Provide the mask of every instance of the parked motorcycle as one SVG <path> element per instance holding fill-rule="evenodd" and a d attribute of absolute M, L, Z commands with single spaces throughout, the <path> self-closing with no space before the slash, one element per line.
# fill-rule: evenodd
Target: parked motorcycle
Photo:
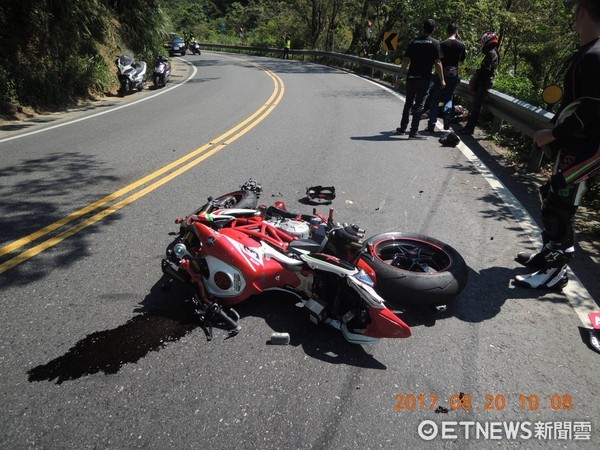
<path fill-rule="evenodd" d="M 146 63 L 142 61 L 136 61 L 128 55 L 122 55 L 116 60 L 117 70 L 117 75 L 120 83 L 119 94 L 122 97 L 136 90 L 138 91 L 142 91 L 145 85 L 147 79 L 146 72 Z"/>
<path fill-rule="evenodd" d="M 171 67 L 170 63 L 167 58 L 163 56 L 159 56 L 156 61 L 153 71 L 153 80 L 154 88 L 157 89 L 166 85 L 170 78 L 171 72 Z"/>
<path fill-rule="evenodd" d="M 340 330 L 349 342 L 362 344 L 375 342 L 378 338 L 402 338 L 411 336 L 410 328 L 386 306 L 385 300 L 377 291 L 386 292 L 391 298 L 433 304 L 449 301 L 449 296 L 460 294 L 466 283 L 467 271 L 463 259 L 454 249 L 434 239 L 419 235 L 388 233 L 375 236 L 361 243 L 361 228 L 336 224 L 331 209 L 328 219 L 318 214 L 300 215 L 288 212 L 280 201 L 273 207 L 255 209 L 260 186 L 250 181 L 241 190 L 213 199 L 189 216 L 176 220 L 180 225 L 179 235 L 167 248 L 167 256 L 162 262 L 163 272 L 171 278 L 191 284 L 196 291 L 192 299 L 197 315 L 203 323 L 219 322 L 227 324 L 233 334 L 239 333 L 238 315 L 231 307 L 256 294 L 270 290 L 283 290 L 296 295 L 307 309 L 312 322 L 328 324 Z"/>
<path fill-rule="evenodd" d="M 186 43 L 187 49 L 189 49 L 192 53 L 193 54 L 201 55 L 200 45 L 199 45 L 198 41 L 194 39 Z"/>

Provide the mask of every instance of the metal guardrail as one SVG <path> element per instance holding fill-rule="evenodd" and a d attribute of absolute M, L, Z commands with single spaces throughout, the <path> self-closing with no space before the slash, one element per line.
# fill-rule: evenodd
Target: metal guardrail
<path fill-rule="evenodd" d="M 491 89 L 486 97 L 485 106 L 496 118 L 494 126 L 498 131 L 502 122 L 507 122 L 528 137 L 532 137 L 536 131 L 548 127 L 550 121 L 553 117 L 553 113 L 502 93 Z M 388 74 L 396 77 L 400 77 L 400 66 L 398 65 L 357 56 L 325 51 L 301 50 L 292 49 L 289 54 L 322 62 L 333 61 L 342 62 L 342 67 L 354 70 L 359 67 L 371 69 L 373 75 L 375 71 L 380 71 L 383 79 L 383 74 Z M 207 43 L 200 43 L 201 47 L 208 49 L 223 50 L 256 54 L 275 55 L 279 56 L 283 54 L 283 49 L 279 48 L 257 47 Z M 534 172 L 540 169 L 543 156 L 543 151 L 532 144 L 532 149 L 526 170 L 530 172 Z M 457 95 L 472 101 L 472 96 L 467 81 L 461 80 L 455 91 Z"/>

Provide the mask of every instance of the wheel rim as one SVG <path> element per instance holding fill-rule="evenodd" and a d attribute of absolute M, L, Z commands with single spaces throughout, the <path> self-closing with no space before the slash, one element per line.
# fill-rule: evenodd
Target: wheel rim
<path fill-rule="evenodd" d="M 380 242 L 375 249 L 376 256 L 385 263 L 402 270 L 421 273 L 435 273 L 447 270 L 450 265 L 451 261 L 449 254 L 439 247 L 429 242 L 413 239 L 396 239 L 394 240 Z"/>

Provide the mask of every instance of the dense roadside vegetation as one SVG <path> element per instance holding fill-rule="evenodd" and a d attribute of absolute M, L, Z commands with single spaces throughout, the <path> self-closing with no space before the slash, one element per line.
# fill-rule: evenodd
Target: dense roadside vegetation
<path fill-rule="evenodd" d="M 0 7 L 0 102 L 3 114 L 9 114 L 21 105 L 44 109 L 61 107 L 70 102 L 94 94 L 108 92 L 116 82 L 114 63 L 117 54 L 127 50 L 147 58 L 151 57 L 161 45 L 169 28 L 168 16 L 161 10 L 161 2 L 157 0 L 85 0 L 5 0 Z"/>
<path fill-rule="evenodd" d="M 166 51 L 163 46 L 170 31 L 182 35 L 193 32 L 200 41 L 273 47 L 281 47 L 283 33 L 292 34 L 292 48 L 318 49 L 355 54 L 365 53 L 371 57 L 393 61 L 401 54 L 411 38 L 418 34 L 425 18 L 434 18 L 440 27 L 435 37 L 444 38 L 446 24 L 457 21 L 469 51 L 467 65 L 477 67 L 480 59 L 478 40 L 483 32 L 494 30 L 500 34 L 501 67 L 495 83 L 496 89 L 536 105 L 544 106 L 539 96 L 544 85 L 561 82 L 568 57 L 576 48 L 576 36 L 572 29 L 572 0 L 240 0 L 4 0 L 0 6 L 0 116 L 11 119 L 24 107 L 40 111 L 56 109 L 78 100 L 114 92 L 117 82 L 113 60 L 121 53 L 129 53 L 148 62 Z M 527 155 L 531 143 L 510 130 L 504 130 L 500 137 L 505 143 Z M 396 53 L 383 51 L 384 33 L 390 31 L 399 35 Z"/>
<path fill-rule="evenodd" d="M 424 19 L 432 16 L 439 24 L 438 38 L 443 38 L 446 24 L 457 21 L 469 49 L 469 65 L 478 65 L 478 38 L 485 31 L 496 30 L 501 38 L 502 67 L 495 88 L 524 100 L 539 104 L 539 92 L 544 85 L 560 81 L 565 69 L 565 60 L 575 47 L 575 34 L 569 29 L 572 19 L 571 2 L 566 0 L 245 0 L 239 2 L 227 0 L 4 0 L 0 6 L 0 102 L 5 113 L 8 105 L 57 106 L 86 95 L 107 92 L 115 83 L 114 59 L 119 53 L 129 52 L 148 61 L 164 50 L 162 46 L 169 30 L 183 34 L 193 31 L 200 41 L 280 47 L 284 31 L 292 34 L 292 48 L 320 49 L 357 54 L 365 51 L 374 57 L 395 59 L 393 54 L 384 55 L 382 43 L 385 31 L 399 33 L 398 53 L 402 52 L 409 40 L 417 34 Z"/>

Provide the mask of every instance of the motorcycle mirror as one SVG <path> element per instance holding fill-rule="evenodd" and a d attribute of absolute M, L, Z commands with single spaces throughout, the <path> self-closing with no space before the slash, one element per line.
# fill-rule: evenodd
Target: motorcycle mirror
<path fill-rule="evenodd" d="M 552 105 L 559 102 L 562 99 L 563 91 L 561 87 L 557 85 L 550 85 L 545 87 L 542 93 L 542 97 L 545 103 Z"/>

